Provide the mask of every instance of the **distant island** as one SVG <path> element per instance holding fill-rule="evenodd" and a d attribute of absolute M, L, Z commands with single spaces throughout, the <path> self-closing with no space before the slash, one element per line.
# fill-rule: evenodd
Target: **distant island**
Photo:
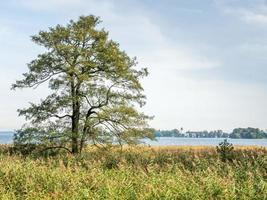
<path fill-rule="evenodd" d="M 260 128 L 255 128 L 250 127 L 246 128 L 236 128 L 230 133 L 223 132 L 222 130 L 206 131 L 207 130 L 201 131 L 188 131 L 184 132 L 183 129 L 177 130 L 179 129 L 167 130 L 156 130 L 155 132 L 155 136 L 158 137 L 179 137 L 198 138 L 224 138 L 243 139 L 260 139 L 267 138 L 267 132 L 259 129 Z"/>

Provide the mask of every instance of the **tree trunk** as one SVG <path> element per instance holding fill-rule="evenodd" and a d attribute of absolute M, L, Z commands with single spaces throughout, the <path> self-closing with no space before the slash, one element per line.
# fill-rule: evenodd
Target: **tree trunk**
<path fill-rule="evenodd" d="M 75 136 L 73 135 L 76 133 L 73 133 L 72 140 L 72 151 L 71 149 L 72 154 L 78 154 L 79 152 L 78 142 L 78 138 Z"/>
<path fill-rule="evenodd" d="M 72 153 L 74 154 L 78 154 L 79 152 L 79 126 L 80 110 L 80 105 L 78 100 L 77 99 L 75 103 L 74 101 L 73 108 L 72 125 Z"/>
<path fill-rule="evenodd" d="M 73 154 L 77 154 L 79 152 L 78 137 L 78 124 L 74 118 L 72 129 L 72 152 Z"/>
<path fill-rule="evenodd" d="M 77 93 L 79 93 L 75 90 L 74 77 L 72 76 L 71 86 L 72 102 L 72 109 L 73 114 L 72 115 L 72 134 L 71 138 L 72 140 L 71 144 L 72 148 L 72 154 L 78 154 L 79 152 L 79 144 L 78 140 L 79 136 L 79 127 L 80 109 L 80 105 L 79 101 L 77 97 Z M 78 91 L 78 88 L 77 89 Z"/>

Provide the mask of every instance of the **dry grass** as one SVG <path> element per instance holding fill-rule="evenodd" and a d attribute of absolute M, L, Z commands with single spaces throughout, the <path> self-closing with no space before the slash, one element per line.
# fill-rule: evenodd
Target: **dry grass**
<path fill-rule="evenodd" d="M 216 152 L 214 147 L 195 146 L 193 147 L 176 147 L 172 146 L 166 147 L 130 147 L 116 148 L 106 151 L 90 147 L 80 156 L 75 157 L 65 154 L 61 154 L 51 157 L 8 155 L 5 147 L 2 146 L 0 157 L 0 199 L 79 199 L 175 199 L 211 199 L 209 200 L 217 199 L 267 199 L 267 148 L 243 147 L 236 147 L 234 153 L 235 159 L 230 162 L 222 162 Z"/>

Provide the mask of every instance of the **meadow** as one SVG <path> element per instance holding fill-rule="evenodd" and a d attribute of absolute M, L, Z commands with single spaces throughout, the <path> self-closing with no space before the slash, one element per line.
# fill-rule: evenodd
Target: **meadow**
<path fill-rule="evenodd" d="M 20 155 L 9 151 L 9 146 L 2 145 L 0 149 L 0 199 L 29 199 L 33 200 L 44 199 L 73 199 L 77 200 L 82 199 L 133 199 L 170 199 L 193 200 L 202 199 L 208 200 L 219 199 L 249 199 L 262 200 L 267 199 L 267 149 L 254 147 L 235 147 L 230 156 L 224 160 L 214 147 L 150 147 L 142 146 L 118 148 L 114 147 L 108 150 L 89 147 L 79 156 L 73 156 L 65 153 L 45 155 Z"/>

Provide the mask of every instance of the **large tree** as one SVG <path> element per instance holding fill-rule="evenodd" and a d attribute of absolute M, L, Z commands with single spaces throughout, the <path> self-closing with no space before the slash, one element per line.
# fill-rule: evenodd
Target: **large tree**
<path fill-rule="evenodd" d="M 136 65 L 137 63 L 135 58 L 131 58 L 123 51 L 119 50 L 119 44 L 109 39 L 106 30 L 97 28 L 100 22 L 100 18 L 92 16 L 82 16 L 76 21 L 71 21 L 65 26 L 58 25 L 46 31 L 41 31 L 36 35 L 31 38 L 34 42 L 46 48 L 45 52 L 38 55 L 36 59 L 32 61 L 28 64 L 29 71 L 23 74 L 23 79 L 17 81 L 12 86 L 13 89 L 20 88 L 34 88 L 48 81 L 51 94 L 37 104 L 31 103 L 29 108 L 19 110 L 19 115 L 25 116 L 28 121 L 16 134 L 14 140 L 14 144 L 41 144 L 49 148 L 63 148 L 75 154 L 81 152 L 84 146 L 89 142 L 96 144 L 111 143 L 115 141 L 121 143 L 136 143 L 140 138 L 153 136 L 146 121 L 151 118 L 137 110 L 145 104 L 145 98 L 140 79 L 148 75 L 147 68 L 138 69 Z"/>

